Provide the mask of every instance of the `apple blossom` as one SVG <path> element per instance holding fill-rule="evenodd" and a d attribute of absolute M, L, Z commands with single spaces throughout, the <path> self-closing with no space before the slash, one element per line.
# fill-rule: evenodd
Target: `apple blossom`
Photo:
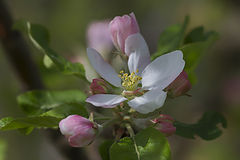
<path fill-rule="evenodd" d="M 131 15 L 125 15 L 121 17 L 119 16 L 116 17 L 110 22 L 109 27 L 111 35 L 112 40 L 117 49 L 125 53 L 125 41 L 127 38 L 129 36 L 136 33 L 139 33 L 139 27 L 135 17 L 134 13 L 129 14 Z M 128 55 L 127 52 L 126 54 Z"/>
<path fill-rule="evenodd" d="M 130 74 L 122 72 L 121 70 L 120 74 L 117 74 L 110 64 L 107 63 L 96 50 L 89 48 L 87 50 L 87 54 L 91 64 L 99 75 L 104 79 L 113 85 L 122 89 L 122 94 L 98 94 L 88 97 L 86 101 L 96 106 L 107 108 L 112 108 L 124 101 L 128 101 L 127 104 L 133 109 L 141 113 L 145 114 L 153 111 L 163 105 L 166 98 L 167 94 L 164 90 L 168 85 L 174 81 L 183 70 L 185 63 L 182 52 L 179 50 L 160 56 L 150 63 L 150 56 L 148 47 L 144 39 L 141 34 L 137 33 L 129 36 L 128 37 L 125 42 L 125 50 L 129 55 L 128 63 L 128 67 Z"/>
<path fill-rule="evenodd" d="M 71 115 L 66 118 L 60 121 L 59 126 L 61 132 L 68 140 L 69 144 L 73 147 L 83 147 L 89 144 L 93 141 L 96 136 L 98 130 L 98 126 L 89 120 L 85 118 L 78 115 Z"/>

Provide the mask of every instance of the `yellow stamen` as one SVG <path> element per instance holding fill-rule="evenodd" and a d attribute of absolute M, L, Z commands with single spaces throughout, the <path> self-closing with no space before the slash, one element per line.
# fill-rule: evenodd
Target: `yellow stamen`
<path fill-rule="evenodd" d="M 130 75 L 126 73 L 123 72 L 125 71 L 120 71 L 119 77 L 122 79 L 122 86 L 126 89 L 124 90 L 132 91 L 136 90 L 139 82 L 142 78 L 143 77 L 138 76 L 136 73 L 140 72 L 139 71 L 137 68 L 136 72 L 132 72 Z"/>

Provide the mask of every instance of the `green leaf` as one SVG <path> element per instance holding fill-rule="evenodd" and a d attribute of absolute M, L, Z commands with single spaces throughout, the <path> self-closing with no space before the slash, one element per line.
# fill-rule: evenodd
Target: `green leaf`
<path fill-rule="evenodd" d="M 109 150 L 114 141 L 112 140 L 105 140 L 99 147 L 99 153 L 101 156 L 102 160 L 110 160 Z"/>
<path fill-rule="evenodd" d="M 222 133 L 221 129 L 218 126 L 218 124 L 220 124 L 225 128 L 227 127 L 227 123 L 226 120 L 220 113 L 216 112 L 210 112 L 211 111 L 204 113 L 204 114 L 200 120 L 195 124 L 188 124 L 177 121 L 174 122 L 174 126 L 176 127 L 176 134 L 183 137 L 188 138 L 194 139 L 196 135 L 197 136 L 198 136 L 205 140 L 211 140 L 215 139 L 221 135 Z"/>
<path fill-rule="evenodd" d="M 185 38 L 184 43 L 185 44 L 192 43 L 196 42 L 205 41 L 211 36 L 213 36 L 211 35 L 216 33 L 214 31 L 210 31 L 205 33 L 204 31 L 204 27 L 203 26 L 199 26 L 195 28 L 190 31 Z"/>
<path fill-rule="evenodd" d="M 54 117 L 63 118 L 67 117 L 69 115 L 80 115 L 84 117 L 88 117 L 88 113 L 82 104 L 75 103 L 72 103 L 68 104 L 60 105 L 59 107 L 53 108 L 53 109 L 42 114 L 40 115 L 45 116 L 50 116 Z"/>
<path fill-rule="evenodd" d="M 140 160 L 170 160 L 171 158 L 171 154 L 169 145 L 167 140 L 164 135 L 157 130 L 153 128 L 150 127 L 139 132 L 135 137 L 136 144 L 139 152 L 140 154 Z M 139 160 L 137 156 L 136 150 L 135 150 L 133 141 L 130 137 L 126 137 L 117 142 L 116 142 L 111 146 L 110 151 L 110 159 L 113 160 Z"/>
<path fill-rule="evenodd" d="M 110 148 L 110 160 L 138 160 L 136 150 L 135 152 L 134 144 L 132 139 L 128 137 L 121 138 L 119 142 L 115 142 Z"/>
<path fill-rule="evenodd" d="M 85 70 L 82 64 L 78 63 L 72 63 L 68 61 L 64 58 L 58 54 L 52 49 L 51 49 L 49 45 L 50 41 L 50 36 L 47 29 L 41 25 L 37 24 L 32 24 L 29 22 L 24 21 L 22 20 L 23 21 L 18 21 L 14 26 L 13 28 L 24 32 L 27 33 L 27 34 L 29 38 L 36 48 L 40 50 L 43 53 L 48 56 L 51 60 L 61 72 L 65 74 L 74 75 L 82 79 L 87 81 L 85 75 Z"/>
<path fill-rule="evenodd" d="M 201 58 L 207 51 L 212 44 L 217 40 L 218 36 L 219 35 L 215 32 L 210 32 L 212 33 L 208 35 L 206 40 L 204 41 L 197 42 L 191 43 L 184 45 L 181 49 L 184 55 L 185 64 L 185 68 L 184 69 L 190 77 L 194 78 L 196 76 L 190 74 L 195 74 L 193 72 L 197 66 Z M 195 81 L 191 81 L 192 83 Z"/>
<path fill-rule="evenodd" d="M 59 118 L 63 118 L 71 114 L 78 114 L 82 116 L 87 117 L 87 112 L 85 108 L 84 107 L 86 96 L 84 93 L 78 90 L 58 91 L 48 91 L 41 90 L 37 91 L 30 91 L 18 96 L 17 101 L 22 110 L 28 115 L 31 116 L 41 115 L 50 116 L 54 116 Z"/>
<path fill-rule="evenodd" d="M 32 127 L 37 128 L 41 128 L 45 127 L 49 128 L 53 128 L 57 127 L 59 122 L 61 119 L 55 117 L 43 116 L 37 116 L 37 117 L 19 118 L 15 118 L 15 119 L 11 117 L 2 118 L 0 121 L 0 130 L 4 131 L 8 130 L 12 130 L 26 128 Z"/>
<path fill-rule="evenodd" d="M 169 145 L 167 140 L 164 135 L 157 130 L 153 128 L 150 127 L 138 133 L 135 138 L 140 154 L 141 160 L 170 160 L 171 158 L 170 146 Z"/>
<path fill-rule="evenodd" d="M 204 41 L 205 39 L 204 33 L 204 29 L 203 26 L 200 26 L 195 28 L 191 31 L 190 32 L 185 38 L 184 43 L 184 44 L 191 43 L 199 41 Z"/>
<path fill-rule="evenodd" d="M 151 56 L 152 60 L 153 60 L 162 55 L 169 52 L 173 51 L 177 49 L 182 45 L 184 38 L 184 34 L 186 30 L 187 26 L 189 22 L 189 18 L 190 17 L 186 16 L 183 24 L 179 24 L 171 26 L 165 29 L 160 36 L 160 38 L 158 42 L 158 49 L 156 53 Z"/>

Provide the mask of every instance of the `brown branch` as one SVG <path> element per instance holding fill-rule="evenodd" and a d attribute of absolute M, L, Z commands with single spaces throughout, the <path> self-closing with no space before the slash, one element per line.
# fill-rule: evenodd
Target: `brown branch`
<path fill-rule="evenodd" d="M 37 68 L 32 59 L 29 49 L 20 32 L 16 31 L 12 29 L 13 22 L 12 17 L 8 11 L 8 9 L 3 1 L 4 0 L 0 0 L 0 38 L 4 52 L 15 70 L 23 85 L 23 89 L 26 90 L 40 89 L 44 88 Z"/>

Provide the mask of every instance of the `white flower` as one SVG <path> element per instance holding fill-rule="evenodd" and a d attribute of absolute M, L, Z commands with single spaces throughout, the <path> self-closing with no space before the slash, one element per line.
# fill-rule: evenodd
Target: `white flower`
<path fill-rule="evenodd" d="M 163 91 L 172 81 L 174 81 L 183 70 L 185 64 L 182 52 L 178 50 L 161 56 L 156 59 L 152 62 L 150 62 L 150 56 L 148 47 L 144 39 L 140 33 L 138 33 L 128 36 L 125 42 L 125 53 L 129 54 L 128 64 L 128 68 L 131 75 L 125 74 L 121 71 L 119 76 L 111 66 L 111 65 L 104 61 L 100 54 L 95 50 L 88 47 L 87 52 L 90 62 L 99 75 L 114 86 L 123 88 L 123 91 L 121 95 L 107 94 L 98 94 L 88 97 L 86 101 L 96 106 L 107 108 L 112 108 L 124 101 L 128 100 L 128 105 L 132 108 L 141 113 L 145 114 L 153 111 L 163 105 L 167 95 L 167 93 Z M 141 88 L 138 87 L 141 82 Z M 131 96 L 128 95 L 132 92 Z M 143 93 L 140 95 L 137 93 Z"/>

